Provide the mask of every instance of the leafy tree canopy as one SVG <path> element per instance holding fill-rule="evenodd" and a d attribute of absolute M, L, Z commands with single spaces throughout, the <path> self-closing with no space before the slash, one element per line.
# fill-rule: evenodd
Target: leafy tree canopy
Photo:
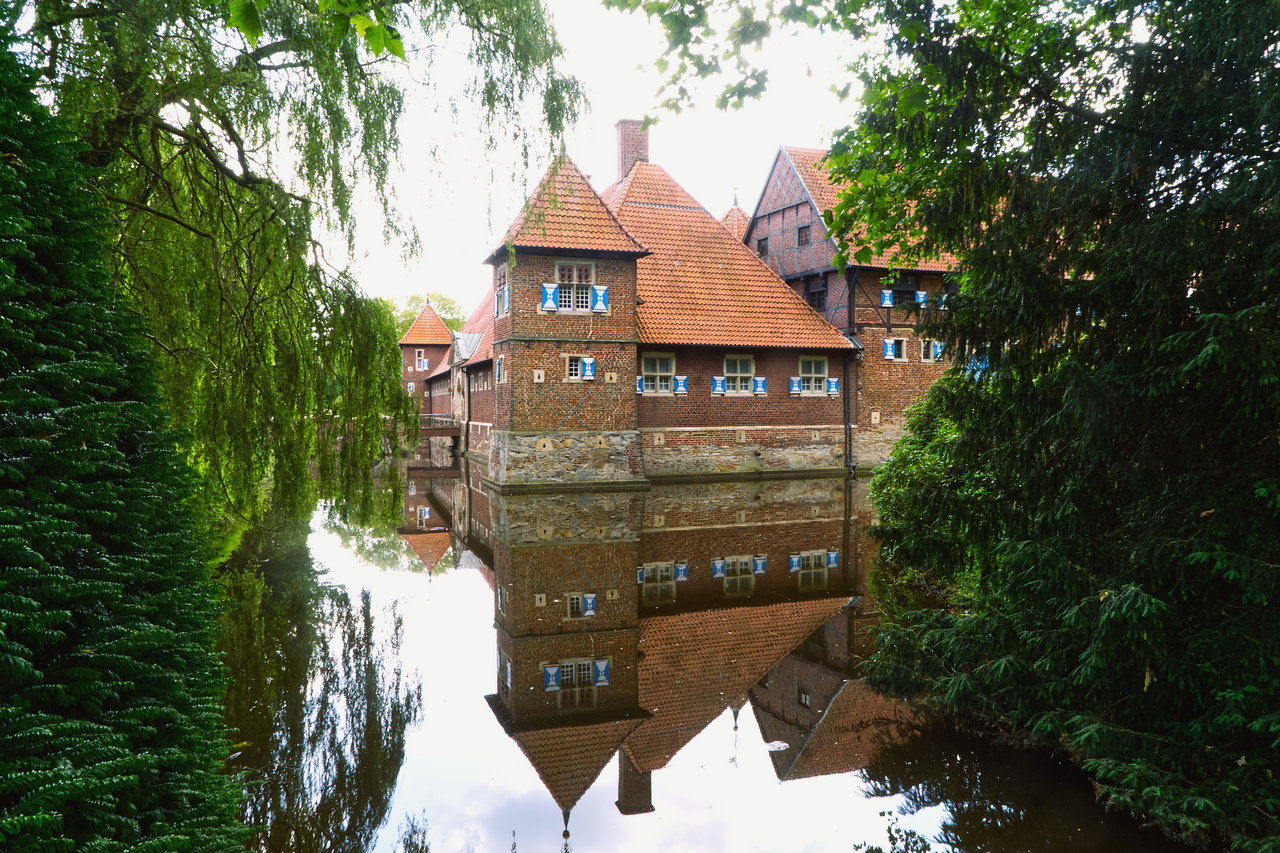
<path fill-rule="evenodd" d="M 468 318 L 457 301 L 438 292 L 432 292 L 425 295 L 413 295 L 400 300 L 392 307 L 395 312 L 397 334 L 402 337 L 426 305 L 430 304 L 449 330 L 460 331 Z"/>
<path fill-rule="evenodd" d="M 206 504 L 243 517 L 256 514 L 274 482 L 276 497 L 303 508 L 311 498 L 305 471 L 310 460 L 318 460 L 321 483 L 330 489 L 367 487 L 366 469 L 383 448 L 384 414 L 408 412 L 399 385 L 393 319 L 350 280 L 328 268 L 312 227 L 321 223 L 352 240 L 356 224 L 351 201 L 357 181 L 368 182 L 382 201 L 389 237 L 399 232 L 388 171 L 398 152 L 397 124 L 403 109 L 409 71 L 429 81 L 436 54 L 464 53 L 475 77 L 442 87 L 444 96 L 472 101 L 490 133 L 527 139 L 518 128 L 539 120 L 553 136 L 575 117 L 581 101 L 577 83 L 556 70 L 560 49 L 541 1 L 421 0 L 409 3 L 183 0 L 72 3 L 64 0 L 24 0 L 0 5 L 0 30 L 16 35 L 15 49 L 39 70 L 46 97 L 87 147 L 82 159 L 100 169 L 95 186 L 115 216 L 110 261 L 117 287 L 145 315 L 152 344 L 162 361 L 164 392 L 177 423 L 188 431 L 190 453 L 207 482 Z"/>
<path fill-rule="evenodd" d="M 828 163 L 847 187 L 829 221 L 851 257 L 896 249 L 902 258 L 947 253 L 958 259 L 959 295 L 924 310 L 922 335 L 944 340 L 956 365 L 912 420 L 912 434 L 877 480 L 889 569 L 963 582 L 977 593 L 943 610 L 910 611 L 885 632 L 870 674 L 879 686 L 1030 731 L 1081 756 L 1110 800 L 1193 838 L 1219 834 L 1240 850 L 1280 850 L 1280 320 L 1280 17 L 1270 0 L 1191 0 L 1161 3 L 1008 0 L 797 3 L 741 13 L 742 25 L 726 35 L 730 55 L 781 19 L 808 20 L 885 42 L 857 66 L 865 90 L 856 123 L 838 135 Z M 661 8 L 682 73 L 704 73 L 715 41 L 699 24 L 711 4 L 683 3 Z"/>

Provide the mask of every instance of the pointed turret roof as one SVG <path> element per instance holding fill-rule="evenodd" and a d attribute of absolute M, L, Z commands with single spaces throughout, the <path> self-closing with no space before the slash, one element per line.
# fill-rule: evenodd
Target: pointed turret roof
<path fill-rule="evenodd" d="M 647 249 L 621 225 L 570 158 L 562 154 L 555 159 L 537 188 L 486 263 L 494 263 L 511 245 L 517 250 L 548 250 L 590 256 L 641 257 L 649 253 Z"/>
<path fill-rule="evenodd" d="M 750 217 L 745 210 L 738 206 L 735 197 L 735 205 L 719 220 L 733 236 L 737 240 L 741 241 L 750 222 Z"/>
<path fill-rule="evenodd" d="M 452 340 L 452 333 L 431 306 L 427 304 L 398 343 L 402 345 L 449 345 Z"/>

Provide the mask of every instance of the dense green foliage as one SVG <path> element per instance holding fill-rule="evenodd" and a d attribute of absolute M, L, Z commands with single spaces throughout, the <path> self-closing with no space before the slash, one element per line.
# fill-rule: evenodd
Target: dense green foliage
<path fill-rule="evenodd" d="M 958 260 L 959 296 L 924 310 L 923 336 L 945 340 L 956 367 L 912 421 L 912 434 L 876 481 L 888 559 L 914 578 L 974 578 L 978 595 L 944 610 L 917 610 L 886 630 L 869 675 L 880 688 L 1018 727 L 1080 755 L 1110 800 L 1193 838 L 1218 833 L 1242 850 L 1280 850 L 1280 370 L 1280 14 L 1271 0 L 1187 0 L 1183 2 L 981 0 L 797 3 L 772 17 L 811 20 L 888 45 L 861 60 L 862 110 L 855 125 L 838 134 L 828 162 L 847 187 L 830 221 L 852 260 L 895 250 L 903 260 L 946 252 Z M 723 2 L 654 6 L 683 22 L 671 28 L 673 50 L 695 72 L 712 45 L 697 19 Z M 738 51 L 772 26 L 765 6 L 763 22 L 748 14 L 726 37 Z"/>
<path fill-rule="evenodd" d="M 0 847 L 13 851 L 236 851 L 244 835 L 235 818 L 238 789 L 223 767 L 227 744 L 221 720 L 222 667 L 212 651 L 216 597 L 201 558 L 199 529 L 190 503 L 197 484 L 166 427 L 140 322 L 111 288 L 102 261 L 102 221 L 66 134 L 30 94 L 30 79 L 8 51 L 0 51 Z"/>
<path fill-rule="evenodd" d="M 437 53 L 445 57 L 447 83 L 413 87 L 415 97 L 469 102 L 491 135 L 522 138 L 518 127 L 540 120 L 555 135 L 575 116 L 580 100 L 577 84 L 555 70 L 560 51 L 540 0 L 515 0 L 498 4 L 457 0 L 378 4 L 235 0 L 137 0 L 81 4 L 50 0 L 17 0 L 0 5 L 0 27 L 19 36 L 16 47 L 41 71 L 43 87 L 56 111 L 88 146 L 82 158 L 99 168 L 94 184 L 114 212 L 112 271 L 119 288 L 146 319 L 166 399 L 206 487 L 205 504 L 243 519 L 258 514 L 267 494 L 309 507 L 308 462 L 318 456 L 320 485 L 330 494 L 368 487 L 367 470 L 382 454 L 386 437 L 411 411 L 401 389 L 393 320 L 379 301 L 367 298 L 325 258 L 319 226 L 353 240 L 357 186 L 371 187 L 383 210 L 385 237 L 415 245 L 415 236 L 399 227 L 388 172 L 398 153 L 398 126 L 412 74 L 429 85 Z M 452 64 L 454 55 L 465 55 L 470 79 Z M 416 151 L 428 151 L 435 140 L 414 138 Z M 399 52 L 410 58 L 408 67 L 390 58 Z"/>

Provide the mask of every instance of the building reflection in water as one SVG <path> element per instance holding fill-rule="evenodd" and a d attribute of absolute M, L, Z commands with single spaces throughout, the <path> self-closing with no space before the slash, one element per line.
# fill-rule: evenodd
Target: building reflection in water
<path fill-rule="evenodd" d="M 435 514 L 453 530 L 456 548 L 491 567 L 496 635 L 496 690 L 486 699 L 496 717 L 533 767 L 563 815 L 566 834 L 572 808 L 618 755 L 618 809 L 624 816 L 652 812 L 653 773 L 667 766 L 678 752 L 728 709 L 736 716 L 749 704 L 765 736 L 778 777 L 782 780 L 854 770 L 866 764 L 879 723 L 896 719 L 897 709 L 849 677 L 876 616 L 865 586 L 869 546 L 861 531 L 872 520 L 861 482 L 838 479 L 662 484 L 644 492 L 500 494 L 465 476 L 460 481 L 413 484 L 418 502 L 430 490 Z"/>

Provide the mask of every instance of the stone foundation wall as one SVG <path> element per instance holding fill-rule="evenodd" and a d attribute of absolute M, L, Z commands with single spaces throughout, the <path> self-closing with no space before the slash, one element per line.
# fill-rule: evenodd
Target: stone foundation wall
<path fill-rule="evenodd" d="M 490 434 L 489 476 L 497 483 L 571 483 L 636 479 L 643 476 L 640 466 L 639 433 L 633 430 L 609 432 L 558 432 L 516 433 L 496 429 Z"/>
<path fill-rule="evenodd" d="M 843 426 L 837 424 L 813 426 L 645 429 L 641 431 L 641 445 L 645 475 L 726 474 L 814 469 L 836 469 L 845 467 Z"/>
<path fill-rule="evenodd" d="M 904 430 L 903 418 L 897 417 L 873 427 L 864 427 L 854 432 L 853 443 L 853 456 L 855 467 L 859 470 L 873 469 L 881 465 L 886 461 L 897 440 L 902 437 Z"/>

